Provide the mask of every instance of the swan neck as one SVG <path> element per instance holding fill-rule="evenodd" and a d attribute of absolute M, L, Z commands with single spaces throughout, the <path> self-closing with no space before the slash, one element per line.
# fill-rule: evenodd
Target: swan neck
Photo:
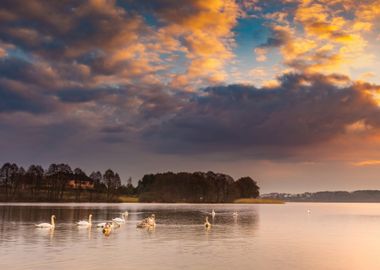
<path fill-rule="evenodd" d="M 54 228 L 55 225 L 54 216 L 52 216 L 51 219 L 51 224 Z"/>

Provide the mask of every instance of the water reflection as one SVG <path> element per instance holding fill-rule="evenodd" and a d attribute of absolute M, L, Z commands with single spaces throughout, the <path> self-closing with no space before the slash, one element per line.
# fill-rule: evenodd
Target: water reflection
<path fill-rule="evenodd" d="M 380 263 L 377 259 L 380 248 L 376 239 L 380 239 L 380 205 L 373 204 L 351 205 L 288 204 L 284 205 L 192 205 L 188 204 L 170 205 L 142 204 L 56 204 L 12 205 L 2 204 L 0 208 L 0 269 L 27 269 L 38 269 L 54 265 L 54 269 L 82 268 L 87 269 L 123 269 L 127 262 L 130 269 L 142 268 L 161 269 L 230 269 L 234 267 L 241 269 L 269 269 L 379 269 Z M 107 238 L 100 229 L 96 228 L 97 223 L 112 220 L 126 211 L 130 212 L 125 221 L 119 228 L 114 228 Z M 153 214 L 156 216 L 157 227 L 140 229 L 136 228 L 137 223 Z M 56 216 L 56 226 L 54 230 L 36 228 L 34 224 L 49 221 L 52 214 Z M 89 214 L 93 215 L 93 226 L 88 228 L 77 226 L 76 222 L 88 218 Z M 211 229 L 206 229 L 204 225 L 206 215 L 211 223 Z M 338 259 L 350 256 L 351 262 Z M 214 207 L 216 215 L 212 219 L 211 212 Z M 337 257 L 326 262 L 326 257 Z"/>

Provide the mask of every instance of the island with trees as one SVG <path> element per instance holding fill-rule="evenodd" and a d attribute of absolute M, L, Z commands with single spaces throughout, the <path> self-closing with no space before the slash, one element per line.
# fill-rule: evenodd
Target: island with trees
<path fill-rule="evenodd" d="M 31 165 L 26 169 L 14 163 L 4 163 L 0 169 L 0 201 L 5 202 L 148 202 L 171 203 L 230 203 L 239 200 L 253 200 L 259 196 L 259 186 L 251 177 L 243 177 L 235 180 L 229 175 L 211 172 L 196 172 L 192 173 L 184 172 L 175 173 L 171 172 L 144 175 L 135 188 L 130 177 L 124 185 L 118 173 L 110 169 L 104 172 L 94 171 L 88 175 L 80 168 L 72 168 L 67 164 L 62 163 L 58 164 L 53 163 L 46 169 L 39 165 Z"/>

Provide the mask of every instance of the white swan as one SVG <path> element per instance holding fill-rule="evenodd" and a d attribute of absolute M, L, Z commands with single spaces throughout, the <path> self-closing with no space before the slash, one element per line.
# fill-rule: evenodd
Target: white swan
<path fill-rule="evenodd" d="M 112 219 L 112 221 L 120 225 L 120 224 L 124 224 L 126 222 L 125 218 L 125 214 L 123 212 L 120 219 L 119 217 L 117 218 Z"/>
<path fill-rule="evenodd" d="M 210 229 L 211 227 L 211 225 L 208 220 L 208 216 L 205 217 L 205 221 L 204 225 L 206 229 Z"/>
<path fill-rule="evenodd" d="M 89 217 L 88 221 L 82 220 L 78 222 L 77 223 L 78 226 L 83 227 L 88 227 L 92 226 L 92 214 L 90 214 Z"/>
<path fill-rule="evenodd" d="M 36 224 L 35 226 L 39 228 L 47 228 L 54 229 L 55 227 L 55 217 L 56 219 L 55 215 L 52 215 L 51 218 L 51 223 L 44 223 Z"/>
<path fill-rule="evenodd" d="M 214 208 L 211 213 L 213 219 L 215 217 L 216 213 L 215 214 Z"/>
<path fill-rule="evenodd" d="M 148 226 L 153 227 L 157 226 L 156 225 L 155 218 L 155 214 L 152 214 L 151 217 L 148 218 Z"/>

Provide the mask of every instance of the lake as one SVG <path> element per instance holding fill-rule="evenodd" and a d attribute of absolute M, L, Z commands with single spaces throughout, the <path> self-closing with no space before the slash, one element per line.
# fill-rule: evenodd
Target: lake
<path fill-rule="evenodd" d="M 380 204 L 354 203 L 288 203 L 283 205 L 191 204 L 0 204 L 0 269 L 201 269 L 308 269 L 319 270 L 380 269 Z M 117 217 L 125 210 L 130 211 L 126 223 L 106 237 L 94 226 L 90 229 L 78 228 L 74 223 L 81 219 L 86 219 L 91 212 L 94 224 Z M 156 215 L 157 226 L 154 230 L 136 229 L 136 223 L 153 213 Z M 42 222 L 49 222 L 52 214 L 56 215 L 56 226 L 55 230 L 37 229 L 34 224 Z M 212 226 L 209 231 L 203 227 L 205 215 L 209 215 Z M 216 213 L 214 220 L 210 214 L 213 208 Z M 237 217 L 232 216 L 234 211 L 239 212 Z"/>

